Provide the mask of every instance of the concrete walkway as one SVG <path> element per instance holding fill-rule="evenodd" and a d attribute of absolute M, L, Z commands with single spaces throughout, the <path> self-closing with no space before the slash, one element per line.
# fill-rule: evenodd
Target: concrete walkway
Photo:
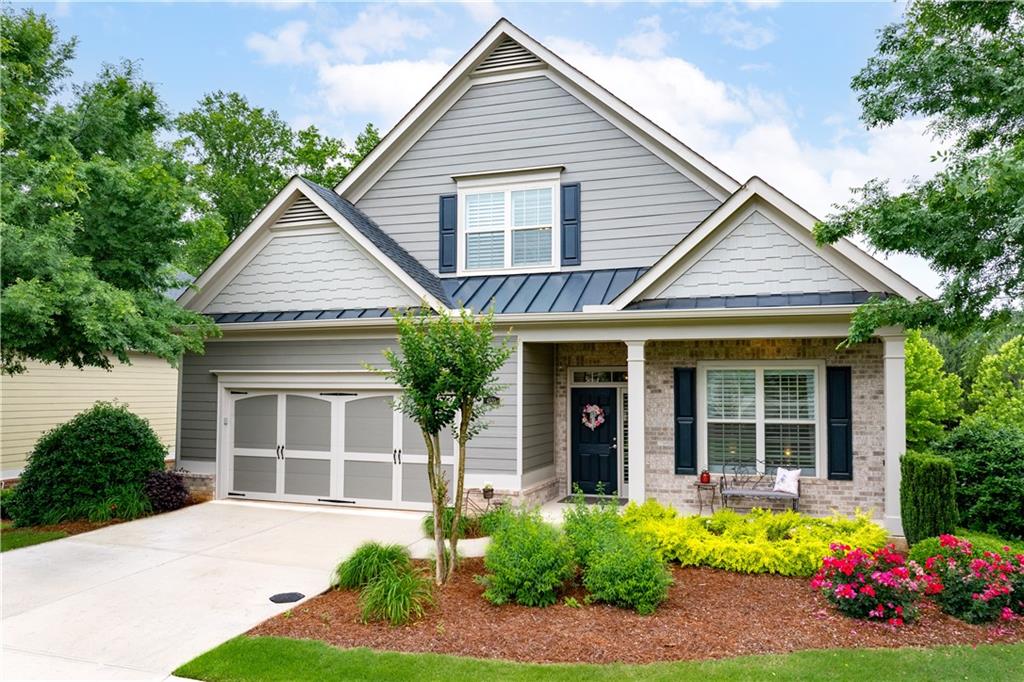
<path fill-rule="evenodd" d="M 419 539 L 422 513 L 325 508 L 312 506 L 235 501 L 218 501 L 2 554 L 2 656 L 0 676 L 4 680 L 33 679 L 91 679 L 124 680 L 165 679 L 180 664 L 294 605 L 271 603 L 269 595 L 297 590 L 311 598 L 328 588 L 332 567 L 366 539 L 410 545 Z"/>

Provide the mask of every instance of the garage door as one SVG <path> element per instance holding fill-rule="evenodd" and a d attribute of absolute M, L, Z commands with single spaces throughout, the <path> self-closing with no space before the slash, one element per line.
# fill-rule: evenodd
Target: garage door
<path fill-rule="evenodd" d="M 394 393 L 316 392 L 274 392 L 254 391 L 231 391 L 233 429 L 229 460 L 229 497 L 414 509 L 430 509 L 426 448 L 418 426 L 392 407 Z M 454 445 L 451 434 L 444 434 L 442 441 L 442 465 L 448 482 L 454 475 Z"/>

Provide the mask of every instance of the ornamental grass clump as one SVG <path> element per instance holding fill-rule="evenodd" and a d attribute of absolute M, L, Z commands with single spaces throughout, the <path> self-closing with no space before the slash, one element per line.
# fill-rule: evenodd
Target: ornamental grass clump
<path fill-rule="evenodd" d="M 793 511 L 775 513 L 758 508 L 745 515 L 731 510 L 721 510 L 709 517 L 697 516 L 681 516 L 673 509 L 649 500 L 642 505 L 629 505 L 621 519 L 627 531 L 648 541 L 664 560 L 675 561 L 684 566 L 705 566 L 746 573 L 769 573 L 792 576 L 812 576 L 820 566 L 822 559 L 831 553 L 830 546 L 835 543 L 850 545 L 873 551 L 884 546 L 887 538 L 886 530 L 871 521 L 869 516 L 858 512 L 852 520 L 838 516 L 822 519 L 810 517 Z"/>
<path fill-rule="evenodd" d="M 416 571 L 402 568 L 393 565 L 386 568 L 364 586 L 359 600 L 362 622 L 385 621 L 395 627 L 423 617 L 427 608 L 435 603 L 431 579 Z"/>
<path fill-rule="evenodd" d="M 340 563 L 335 570 L 332 585 L 337 589 L 355 589 L 362 588 L 387 571 L 412 572 L 411 558 L 407 549 L 399 544 L 383 544 L 375 542 L 366 542 L 358 547 L 348 559 Z"/>
<path fill-rule="evenodd" d="M 932 579 L 929 593 L 944 612 L 970 623 L 990 622 L 998 619 L 1011 620 L 1024 615 L 1024 553 L 1013 554 L 1009 546 L 1003 547 L 1001 552 L 978 550 L 967 540 L 950 535 L 943 535 L 939 537 L 941 552 L 926 559 L 925 567 Z"/>
<path fill-rule="evenodd" d="M 812 587 L 819 590 L 843 614 L 851 617 L 876 620 L 899 626 L 916 619 L 918 602 L 923 592 L 930 590 L 931 580 L 922 568 L 914 562 L 907 562 L 890 544 L 872 553 L 859 548 L 852 548 L 848 545 L 833 544 L 831 554 L 823 559 L 821 567 L 811 582 Z"/>

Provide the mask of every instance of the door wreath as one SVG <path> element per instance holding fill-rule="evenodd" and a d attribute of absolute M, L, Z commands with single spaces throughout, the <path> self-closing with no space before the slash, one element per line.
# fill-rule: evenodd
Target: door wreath
<path fill-rule="evenodd" d="M 582 424 L 592 431 L 596 430 L 600 426 L 605 422 L 605 412 L 600 406 L 592 404 L 588 404 L 583 407 L 582 414 Z"/>

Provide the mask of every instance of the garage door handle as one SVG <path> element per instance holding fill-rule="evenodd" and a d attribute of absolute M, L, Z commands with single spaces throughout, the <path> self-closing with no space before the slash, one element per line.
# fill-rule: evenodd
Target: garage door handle
<path fill-rule="evenodd" d="M 398 451 L 398 464 L 401 464 L 401 457 L 402 451 L 400 448 Z"/>
<path fill-rule="evenodd" d="M 397 449 L 393 449 L 393 464 L 397 464 Z"/>

